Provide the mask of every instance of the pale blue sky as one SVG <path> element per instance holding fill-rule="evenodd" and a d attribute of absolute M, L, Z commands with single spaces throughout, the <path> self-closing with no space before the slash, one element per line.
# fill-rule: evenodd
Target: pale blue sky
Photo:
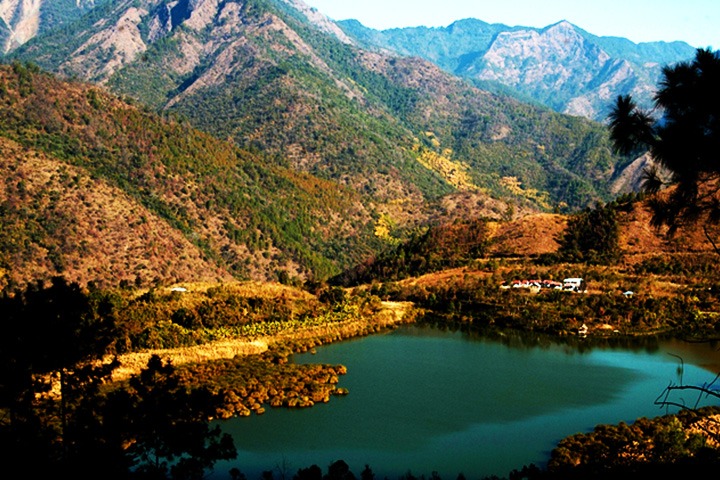
<path fill-rule="evenodd" d="M 544 27 L 565 19 L 594 35 L 623 37 L 637 43 L 651 41 L 685 41 L 694 47 L 720 49 L 720 2 L 716 0 L 608 0 L 601 1 L 570 0 L 303 0 L 334 20 L 357 19 L 367 26 L 376 29 L 412 26 L 447 26 L 457 19 L 474 18 L 490 23 L 499 23 L 511 26 Z"/>

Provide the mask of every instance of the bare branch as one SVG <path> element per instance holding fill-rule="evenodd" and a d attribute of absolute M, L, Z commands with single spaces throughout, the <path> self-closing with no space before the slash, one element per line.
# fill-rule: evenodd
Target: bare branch
<path fill-rule="evenodd" d="M 703 225 L 703 231 L 708 241 L 709 241 L 713 248 L 716 254 L 720 255 L 720 249 L 713 239 L 711 237 L 708 231 L 707 226 L 708 225 Z"/>

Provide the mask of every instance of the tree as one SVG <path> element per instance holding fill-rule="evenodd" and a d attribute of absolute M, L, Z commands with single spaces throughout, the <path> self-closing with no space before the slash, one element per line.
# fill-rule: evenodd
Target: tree
<path fill-rule="evenodd" d="M 128 445 L 126 452 L 136 476 L 143 478 L 155 478 L 198 479 L 203 478 L 205 470 L 211 469 L 217 460 L 235 458 L 237 453 L 230 435 L 222 433 L 219 426 L 210 427 L 208 420 L 221 402 L 221 396 L 202 388 L 187 390 L 181 383 L 181 379 L 173 365 L 154 354 L 149 360 L 146 369 L 131 378 L 128 389 L 119 390 L 110 396 L 107 418 L 115 422 L 113 429 L 122 445 Z"/>
<path fill-rule="evenodd" d="M 26 290 L 4 295 L 0 299 L 0 375 L 0 408 L 8 413 L 0 424 L 0 447 L 10 460 L 25 468 L 25 462 L 29 461 L 39 471 L 58 471 L 75 449 L 85 431 L 74 422 L 80 404 L 97 394 L 99 388 L 118 364 L 114 361 L 102 363 L 102 358 L 110 351 L 115 334 L 114 318 L 103 302 L 93 302 L 78 285 L 56 276 L 47 287 L 41 282 L 30 285 Z M 53 394 L 54 385 L 59 385 L 59 390 Z"/>
<path fill-rule="evenodd" d="M 683 225 L 700 224 L 718 256 L 720 249 L 710 234 L 709 227 L 720 223 L 720 87 L 720 54 L 707 49 L 698 49 L 693 60 L 664 67 L 658 91 L 655 95 L 655 108 L 660 115 L 657 119 L 638 108 L 630 96 L 619 96 L 609 118 L 611 137 L 618 152 L 625 154 L 638 153 L 645 149 L 658 165 L 647 170 L 643 187 L 648 193 L 657 194 L 665 187 L 669 187 L 664 195 L 654 195 L 650 204 L 653 211 L 652 224 L 657 227 L 668 226 L 671 234 Z M 720 375 L 708 384 L 699 386 L 669 385 L 655 402 L 661 406 L 695 410 L 698 404 L 688 405 L 682 400 L 675 400 L 672 395 L 683 392 L 697 393 L 698 398 L 719 397 L 714 385 Z"/>
<path fill-rule="evenodd" d="M 619 96 L 609 117 L 611 137 L 617 152 L 624 154 L 649 153 L 657 166 L 646 169 L 643 190 L 652 194 L 670 186 L 665 195 L 654 195 L 651 203 L 654 227 L 668 226 L 670 234 L 681 226 L 700 223 L 718 255 L 720 251 L 709 233 L 708 226 L 720 223 L 720 87 L 720 55 L 708 49 L 698 49 L 693 60 L 663 67 L 659 88 L 654 98 L 656 117 L 640 109 L 629 95 Z"/>
<path fill-rule="evenodd" d="M 356 480 L 355 475 L 351 471 L 348 464 L 343 460 L 338 460 L 329 465 L 327 473 L 323 476 L 323 480 Z"/>
<path fill-rule="evenodd" d="M 360 475 L 361 480 L 373 480 L 375 479 L 375 475 L 370 466 L 366 464 L 364 469 L 363 470 Z"/>
<path fill-rule="evenodd" d="M 678 372 L 680 372 L 680 382 L 677 384 L 669 384 L 657 398 L 654 404 L 667 409 L 674 407 L 684 410 L 698 410 L 700 403 L 710 398 L 714 398 L 720 400 L 720 391 L 717 387 L 717 384 L 720 380 L 720 373 L 716 375 L 712 381 L 699 385 L 690 385 L 684 384 L 682 374 L 685 369 L 683 358 L 675 355 L 679 361 Z M 716 442 L 720 442 L 720 421 L 717 417 L 708 415 L 698 426 L 711 438 Z M 695 401 L 688 401 L 687 395 L 692 395 Z M 717 458 L 720 459 L 720 453 Z"/>
<path fill-rule="evenodd" d="M 294 475 L 293 480 L 322 480 L 323 475 L 321 470 L 319 466 L 314 464 L 309 467 L 303 469 L 299 469 L 295 476 Z"/>
<path fill-rule="evenodd" d="M 43 283 L 32 284 L 26 290 L 0 296 L 0 447 L 7 471 L 26 471 L 34 478 L 68 477 L 78 480 L 99 478 L 123 480 L 131 478 L 160 478 L 198 479 L 219 459 L 234 458 L 236 452 L 230 436 L 220 434 L 219 426 L 211 429 L 207 421 L 220 404 L 220 396 L 201 388 L 189 391 L 182 386 L 174 367 L 153 356 L 146 369 L 131 379 L 127 386 L 110 383 L 112 371 L 118 366 L 117 360 L 104 361 L 106 354 L 113 353 L 115 339 L 119 338 L 111 299 L 98 293 L 86 294 L 78 285 L 57 277 L 47 286 Z"/>
<path fill-rule="evenodd" d="M 598 205 L 593 209 L 588 208 L 571 216 L 560 242 L 558 253 L 561 258 L 567 261 L 582 262 L 593 264 L 610 264 L 617 260 L 620 254 L 619 243 L 619 228 L 615 206 L 609 203 L 608 205 Z"/>

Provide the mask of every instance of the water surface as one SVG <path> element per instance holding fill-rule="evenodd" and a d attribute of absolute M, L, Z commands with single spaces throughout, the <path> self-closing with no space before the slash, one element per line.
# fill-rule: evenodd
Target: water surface
<path fill-rule="evenodd" d="M 234 466 L 254 480 L 265 470 L 273 470 L 288 479 L 300 469 L 316 464 L 325 471 L 332 461 L 345 460 L 357 476 L 367 463 L 379 479 L 395 479 L 408 471 L 418 476 L 437 472 L 444 480 L 453 480 L 462 472 L 468 480 L 492 475 L 505 476 L 512 470 L 532 463 L 543 467 L 557 441 L 573 433 L 590 431 L 598 423 L 630 422 L 642 416 L 653 417 L 667 413 L 652 403 L 669 383 L 703 383 L 715 377 L 705 366 L 718 364 L 718 351 L 713 345 L 646 341 L 646 346 L 631 348 L 579 348 L 552 343 L 535 345 L 509 338 L 491 339 L 415 326 L 318 348 L 316 354 L 295 355 L 295 362 L 341 364 L 349 368 L 338 384 L 349 389 L 350 394 L 304 410 L 268 409 L 267 414 L 222 422 L 224 430 L 231 433 L 240 452 L 236 461 L 217 463 L 213 478 L 228 478 L 227 471 Z M 672 355 L 681 355 L 685 363 L 680 377 L 678 358 Z"/>

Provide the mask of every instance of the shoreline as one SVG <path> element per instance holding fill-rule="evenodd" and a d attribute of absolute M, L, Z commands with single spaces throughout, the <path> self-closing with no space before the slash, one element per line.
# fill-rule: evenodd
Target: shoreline
<path fill-rule="evenodd" d="M 246 338 L 226 339 L 194 346 L 163 349 L 155 349 L 125 354 L 118 356 L 121 365 L 113 372 L 112 381 L 123 381 L 140 372 L 146 365 L 151 356 L 157 355 L 177 366 L 208 361 L 230 359 L 240 356 L 260 355 L 283 345 L 293 345 L 301 352 L 322 344 L 374 333 L 383 329 L 392 328 L 404 324 L 413 323 L 418 312 L 412 302 L 400 302 L 384 301 L 381 308 L 370 317 L 364 320 L 352 319 L 332 324 L 310 327 L 297 330 L 282 331 L 274 335 Z"/>

